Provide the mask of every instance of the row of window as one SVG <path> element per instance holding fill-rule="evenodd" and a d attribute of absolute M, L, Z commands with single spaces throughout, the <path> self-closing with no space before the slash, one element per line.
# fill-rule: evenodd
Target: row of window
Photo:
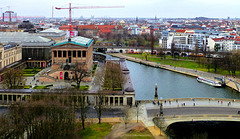
<path fill-rule="evenodd" d="M 11 52 L 10 53 L 6 53 L 4 56 L 4 58 L 14 55 L 19 54 L 17 53 L 21 53 L 21 50 L 17 51 Z M 2 54 L 3 53 L 0 53 L 0 59 Z"/>
<path fill-rule="evenodd" d="M 17 58 L 13 57 L 11 58 L 9 58 L 5 60 L 4 59 L 4 63 L 3 67 L 8 65 L 16 61 L 14 60 Z"/>
<path fill-rule="evenodd" d="M 66 57 L 67 55 L 68 52 L 68 57 L 86 57 L 86 51 L 53 51 L 54 55 L 54 57 Z"/>

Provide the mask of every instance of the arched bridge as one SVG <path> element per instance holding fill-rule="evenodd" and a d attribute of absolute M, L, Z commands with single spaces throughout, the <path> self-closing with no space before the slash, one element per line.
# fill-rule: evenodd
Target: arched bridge
<path fill-rule="evenodd" d="M 148 125 L 155 117 L 161 117 L 160 114 L 161 109 L 160 108 L 162 102 L 162 106 L 163 120 L 166 125 L 167 126 L 171 124 L 176 122 L 189 121 L 240 121 L 240 100 L 236 99 L 211 98 L 179 98 L 178 99 L 174 99 L 152 100 L 142 100 L 137 102 L 141 104 L 141 107 L 144 112 L 145 113 L 141 116 L 143 117 L 143 122 Z M 151 124 L 148 126 L 152 126 Z"/>

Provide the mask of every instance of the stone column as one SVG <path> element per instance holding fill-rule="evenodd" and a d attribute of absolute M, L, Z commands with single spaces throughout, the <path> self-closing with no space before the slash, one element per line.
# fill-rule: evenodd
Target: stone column
<path fill-rule="evenodd" d="M 7 97 L 7 105 L 8 103 L 8 95 L 6 95 Z"/>
<path fill-rule="evenodd" d="M 63 51 L 61 49 L 61 60 L 63 64 L 64 62 L 63 55 Z"/>
<path fill-rule="evenodd" d="M 105 105 L 105 96 L 103 99 L 103 105 Z"/>
<path fill-rule="evenodd" d="M 66 59 L 68 59 L 68 63 L 69 63 L 68 50 L 66 50 Z"/>
<path fill-rule="evenodd" d="M 110 106 L 110 97 L 108 97 L 108 106 Z"/>
<path fill-rule="evenodd" d="M 13 95 L 11 95 L 11 102 L 13 102 Z"/>
<path fill-rule="evenodd" d="M 118 97 L 118 106 L 120 106 L 120 97 Z"/>
<path fill-rule="evenodd" d="M 94 102 L 94 106 L 96 106 L 97 102 L 97 96 L 94 96 L 95 101 Z"/>
<path fill-rule="evenodd" d="M 88 102 L 87 104 L 87 98 L 89 97 L 85 96 L 85 103 L 87 106 Z"/>
<path fill-rule="evenodd" d="M 124 96 L 123 99 L 123 105 L 126 106 L 127 104 L 127 97 Z"/>
<path fill-rule="evenodd" d="M 55 52 L 57 52 L 56 63 L 58 63 L 58 50 Z"/>
<path fill-rule="evenodd" d="M 113 97 L 113 106 L 115 106 L 115 97 Z"/>
<path fill-rule="evenodd" d="M 135 97 L 133 95 L 132 100 L 132 106 L 135 106 Z"/>
<path fill-rule="evenodd" d="M 54 62 L 54 51 L 52 51 L 52 66 Z"/>

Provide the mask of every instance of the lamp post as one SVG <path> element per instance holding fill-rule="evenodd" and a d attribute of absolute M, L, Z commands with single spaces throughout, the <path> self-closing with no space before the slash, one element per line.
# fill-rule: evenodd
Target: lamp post
<path fill-rule="evenodd" d="M 158 87 L 157 86 L 157 82 L 155 85 L 155 93 L 154 97 L 156 101 L 158 99 L 158 95 L 157 91 Z"/>
<path fill-rule="evenodd" d="M 163 109 L 162 96 L 160 99 L 160 107 L 159 111 L 160 113 L 159 114 L 160 118 L 163 118 Z"/>

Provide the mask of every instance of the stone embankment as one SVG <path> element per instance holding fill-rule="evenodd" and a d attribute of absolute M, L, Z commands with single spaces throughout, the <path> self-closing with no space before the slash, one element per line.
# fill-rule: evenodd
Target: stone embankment
<path fill-rule="evenodd" d="M 124 55 L 120 53 L 109 53 L 109 55 L 116 57 L 123 57 L 130 61 L 131 61 L 142 64 L 149 66 L 150 66 L 167 70 L 183 74 L 190 76 L 197 77 L 202 76 L 200 77 L 205 77 L 212 80 L 218 81 L 220 81 L 215 78 L 223 79 L 221 78 L 224 76 L 217 74 L 200 71 L 194 70 L 195 69 L 190 69 L 179 67 L 177 67 L 169 65 L 165 65 L 150 61 L 146 61 L 141 59 L 128 56 Z M 227 86 L 239 92 L 240 92 L 240 84 L 236 81 L 239 79 L 228 77 L 230 78 L 226 78 L 225 76 L 225 80 L 226 86 Z"/>

